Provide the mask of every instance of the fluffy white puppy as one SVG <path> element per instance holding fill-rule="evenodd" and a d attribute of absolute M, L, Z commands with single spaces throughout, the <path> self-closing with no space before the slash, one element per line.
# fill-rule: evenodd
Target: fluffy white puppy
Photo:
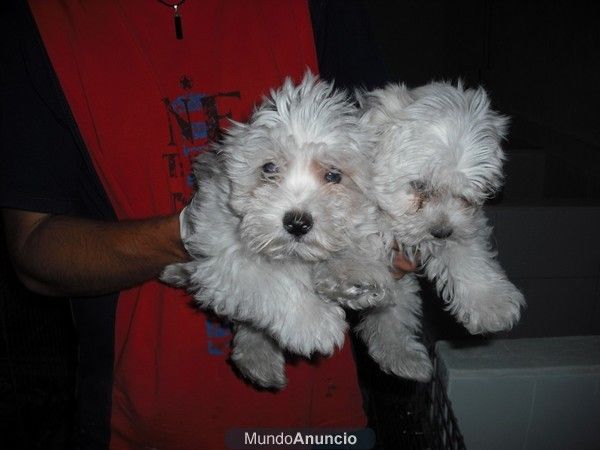
<path fill-rule="evenodd" d="M 374 152 L 372 189 L 382 212 L 382 228 L 393 233 L 385 245 L 395 240 L 400 250 L 413 259 L 418 257 L 425 275 L 432 281 L 451 312 L 471 333 L 495 332 L 510 328 L 518 321 L 524 301 L 523 295 L 507 278 L 496 259 L 490 243 L 491 230 L 482 210 L 483 202 L 501 187 L 503 178 L 502 167 L 504 155 L 500 145 L 506 131 L 507 119 L 493 111 L 485 91 L 481 88 L 474 90 L 443 83 L 432 83 L 411 91 L 401 84 L 391 84 L 384 88 L 359 94 L 363 113 L 362 121 L 367 133 L 375 133 L 377 141 Z M 416 316 L 420 311 L 420 301 L 415 275 L 408 275 L 397 283 L 394 306 L 376 308 L 366 313 L 359 327 L 359 332 L 368 345 L 370 354 L 385 371 L 420 380 L 427 380 L 431 373 L 431 365 L 424 348 L 414 337 L 420 327 Z"/>
<path fill-rule="evenodd" d="M 315 352 L 329 354 L 342 345 L 347 327 L 343 308 L 326 298 L 337 298 L 354 307 L 370 306 L 385 298 L 385 284 L 388 280 L 386 263 L 366 262 L 363 253 L 374 254 L 379 240 L 366 238 L 376 234 L 377 208 L 362 192 L 371 178 L 365 134 L 361 132 L 357 110 L 344 93 L 308 73 L 297 87 L 289 79 L 258 106 L 247 124 L 233 123 L 215 152 L 202 155 L 195 162 L 194 170 L 197 181 L 197 192 L 186 212 L 192 232 L 184 241 L 195 261 L 167 267 L 161 277 L 165 282 L 190 288 L 198 305 L 236 322 L 232 360 L 244 376 L 262 386 L 280 388 L 286 384 L 283 349 L 308 357 Z"/>

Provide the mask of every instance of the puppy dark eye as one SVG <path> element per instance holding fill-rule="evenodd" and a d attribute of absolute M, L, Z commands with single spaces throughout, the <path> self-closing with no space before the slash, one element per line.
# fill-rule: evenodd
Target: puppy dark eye
<path fill-rule="evenodd" d="M 458 196 L 459 200 L 463 203 L 463 205 L 467 207 L 471 207 L 475 205 L 474 204 L 471 200 L 466 197 L 462 196 Z"/>
<path fill-rule="evenodd" d="M 422 181 L 418 180 L 414 180 L 409 183 L 409 184 L 411 188 L 417 191 L 421 192 L 425 191 L 426 187 L 426 184 Z"/>
<path fill-rule="evenodd" d="M 278 173 L 279 169 L 278 168 L 274 163 L 270 162 L 268 162 L 262 166 L 262 169 L 263 173 L 268 174 L 274 174 Z"/>
<path fill-rule="evenodd" d="M 327 171 L 324 178 L 326 182 L 331 183 L 339 183 L 342 178 L 342 173 L 335 169 L 330 169 L 332 170 Z"/>

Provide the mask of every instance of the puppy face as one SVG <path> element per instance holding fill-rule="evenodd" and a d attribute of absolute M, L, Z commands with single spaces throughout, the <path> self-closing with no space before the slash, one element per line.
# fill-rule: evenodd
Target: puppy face
<path fill-rule="evenodd" d="M 468 238 L 478 231 L 473 218 L 485 200 L 501 186 L 503 153 L 500 144 L 505 132 L 507 120 L 490 109 L 489 101 L 483 89 L 467 90 L 444 83 L 433 83 L 411 91 L 402 86 L 394 85 L 365 95 L 367 107 L 363 115 L 363 124 L 377 135 L 373 188 L 379 204 L 389 215 L 398 240 L 406 247 L 442 244 L 446 241 Z"/>
<path fill-rule="evenodd" d="M 240 237 L 250 249 L 275 259 L 300 259 L 310 261 L 325 259 L 349 244 L 354 227 L 364 217 L 365 197 L 360 186 L 368 182 L 370 169 L 362 149 L 356 109 L 346 99 L 345 94 L 334 91 L 332 86 L 307 73 L 301 84 L 295 87 L 289 80 L 260 105 L 247 125 L 235 124 L 227 137 L 221 150 L 231 184 L 230 206 L 241 219 Z"/>

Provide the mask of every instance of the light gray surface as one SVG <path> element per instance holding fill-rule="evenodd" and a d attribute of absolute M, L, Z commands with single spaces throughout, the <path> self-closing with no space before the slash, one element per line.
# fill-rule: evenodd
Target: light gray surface
<path fill-rule="evenodd" d="M 558 338 L 510 339 L 493 339 L 465 344 L 442 341 L 438 343 L 436 347 L 439 355 L 443 356 L 444 363 L 448 370 L 458 376 L 465 377 L 472 376 L 491 376 L 496 377 L 520 375 L 530 375 L 535 376 L 548 370 L 555 375 L 589 372 L 600 373 L 600 336 L 589 336 L 583 337 L 571 336 Z"/>
<path fill-rule="evenodd" d="M 448 395 L 468 450 L 559 449 L 600 449 L 600 336 L 583 337 L 495 340 L 465 346 L 443 341 L 436 345 L 437 369 L 446 382 Z"/>

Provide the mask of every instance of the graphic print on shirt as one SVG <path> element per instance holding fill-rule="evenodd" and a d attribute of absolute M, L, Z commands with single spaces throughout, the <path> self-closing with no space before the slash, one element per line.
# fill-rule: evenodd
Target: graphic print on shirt
<path fill-rule="evenodd" d="M 172 149 L 162 154 L 171 184 L 172 212 L 179 211 L 189 200 L 194 184 L 193 176 L 191 172 L 191 165 L 194 158 L 201 153 L 208 151 L 210 144 L 218 141 L 221 136 L 221 121 L 232 118 L 231 112 L 228 108 L 228 102 L 235 101 L 241 99 L 240 91 L 233 91 L 210 94 L 199 92 L 192 92 L 193 84 L 193 79 L 187 75 L 181 75 L 179 85 L 185 92 L 174 99 L 166 97 L 162 99 L 166 114 L 169 140 L 166 145 Z M 185 183 L 181 185 L 181 178 L 185 178 Z"/>
<path fill-rule="evenodd" d="M 189 202 L 194 186 L 194 179 L 191 168 L 193 159 L 198 155 L 209 150 L 210 145 L 221 138 L 221 121 L 232 118 L 231 111 L 227 109 L 227 101 L 241 100 L 241 95 L 239 91 L 234 91 L 212 94 L 207 94 L 199 92 L 192 92 L 193 84 L 192 78 L 187 75 L 182 75 L 179 81 L 179 85 L 185 92 L 172 100 L 165 96 L 162 101 L 166 111 L 169 140 L 166 145 L 172 150 L 162 153 L 170 181 L 172 204 L 173 211 L 178 211 Z M 205 322 L 208 354 L 215 356 L 227 355 L 231 336 L 230 328 L 226 323 L 206 317 Z M 185 182 L 181 183 L 183 177 Z"/>

